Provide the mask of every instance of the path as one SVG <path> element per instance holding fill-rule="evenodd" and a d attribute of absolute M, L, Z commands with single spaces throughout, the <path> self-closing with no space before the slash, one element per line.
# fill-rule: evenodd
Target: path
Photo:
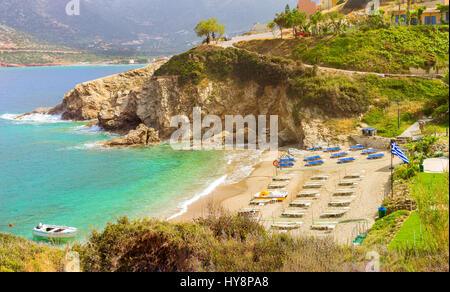
<path fill-rule="evenodd" d="M 416 138 L 421 134 L 420 125 L 421 122 L 425 123 L 430 121 L 433 119 L 425 118 L 416 122 L 412 125 L 398 137 Z"/>

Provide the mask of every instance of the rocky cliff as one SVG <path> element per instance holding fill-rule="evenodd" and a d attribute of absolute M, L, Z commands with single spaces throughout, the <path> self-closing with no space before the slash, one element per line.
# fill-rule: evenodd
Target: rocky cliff
<path fill-rule="evenodd" d="M 98 125 L 105 130 L 125 134 L 139 127 L 136 131 L 130 133 L 133 138 L 126 137 L 121 140 L 102 144 L 106 146 L 146 145 L 156 143 L 155 132 L 162 139 L 167 139 L 177 129 L 169 127 L 171 118 L 176 115 L 186 115 L 192 119 L 193 107 L 201 107 L 203 116 L 211 114 L 225 119 L 225 115 L 279 115 L 279 144 L 297 143 L 304 146 L 338 142 L 339 138 L 325 125 L 328 120 L 354 116 L 367 109 L 365 104 L 355 108 L 352 98 L 360 98 L 359 96 L 353 97 L 337 84 L 330 91 L 318 92 L 317 101 L 314 92 L 312 97 L 298 89 L 299 85 L 291 82 L 295 78 L 314 78 L 314 69 L 307 69 L 293 62 L 270 57 L 265 57 L 245 51 L 234 49 L 205 48 L 201 47 L 171 59 L 159 61 L 144 68 L 134 70 L 81 84 L 66 94 L 61 105 L 43 111 L 52 114 L 61 114 L 63 119 L 80 121 L 98 119 Z M 148 131 L 151 132 L 151 143 L 148 142 Z M 325 99 L 321 100 L 319 95 L 325 95 Z"/>

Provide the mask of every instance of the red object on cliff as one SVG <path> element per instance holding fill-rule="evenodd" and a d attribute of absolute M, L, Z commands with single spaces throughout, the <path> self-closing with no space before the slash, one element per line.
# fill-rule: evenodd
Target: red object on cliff
<path fill-rule="evenodd" d="M 13 224 L 11 223 L 9 223 L 9 227 L 13 227 Z"/>
<path fill-rule="evenodd" d="M 308 32 L 308 33 L 303 32 L 299 32 L 294 35 L 298 37 L 301 36 L 303 37 L 308 36 L 312 36 L 312 33 Z"/>

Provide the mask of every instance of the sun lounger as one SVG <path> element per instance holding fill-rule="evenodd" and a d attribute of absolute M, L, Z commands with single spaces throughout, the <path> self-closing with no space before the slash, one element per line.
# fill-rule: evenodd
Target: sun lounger
<path fill-rule="evenodd" d="M 294 207 L 309 208 L 313 202 L 309 201 L 296 200 L 292 202 L 288 205 L 291 207 Z"/>
<path fill-rule="evenodd" d="M 317 181 L 324 181 L 328 180 L 329 176 L 327 175 L 316 175 L 318 176 L 314 176 L 310 178 L 310 180 Z"/>
<path fill-rule="evenodd" d="M 293 178 L 290 176 L 277 176 L 279 177 L 275 177 L 271 180 L 280 182 L 283 181 L 289 181 Z"/>
<path fill-rule="evenodd" d="M 280 161 L 278 162 L 283 163 L 295 162 L 295 159 L 293 158 L 287 158 L 283 159 L 278 160 Z"/>
<path fill-rule="evenodd" d="M 373 154 L 368 156 L 367 159 L 371 160 L 380 159 L 384 157 L 385 155 L 382 153 L 378 153 L 380 154 Z"/>
<path fill-rule="evenodd" d="M 304 198 L 316 198 L 320 197 L 320 193 L 317 191 L 300 191 L 297 195 L 297 197 Z"/>
<path fill-rule="evenodd" d="M 350 151 L 357 151 L 361 150 L 366 149 L 366 146 L 362 145 L 355 145 L 357 146 L 350 147 Z"/>
<path fill-rule="evenodd" d="M 340 153 L 332 154 L 331 156 L 332 160 L 334 158 L 338 158 L 348 156 L 348 153 L 344 152 L 342 152 Z"/>
<path fill-rule="evenodd" d="M 322 158 L 319 156 L 310 156 L 312 157 L 308 157 L 303 160 L 306 162 L 308 162 L 320 160 Z"/>
<path fill-rule="evenodd" d="M 355 192 L 355 190 L 349 189 L 341 189 L 343 190 L 339 190 L 335 191 L 333 195 L 336 196 L 349 196 L 354 194 Z"/>
<path fill-rule="evenodd" d="M 360 153 L 363 155 L 373 154 L 378 152 L 378 150 L 374 149 L 367 149 L 369 150 L 365 150 Z"/>
<path fill-rule="evenodd" d="M 325 161 L 319 160 L 317 161 L 313 161 L 309 162 L 304 166 L 308 167 L 315 166 L 319 166 L 325 163 L 323 162 Z"/>
<path fill-rule="evenodd" d="M 250 203 L 250 205 L 255 205 L 264 206 L 268 204 L 271 204 L 279 201 L 276 199 L 258 199 L 256 200 L 252 200 Z"/>
<path fill-rule="evenodd" d="M 350 209 L 343 209 L 341 210 L 333 210 L 325 212 L 320 215 L 321 218 L 336 218 L 344 216 L 348 211 Z"/>
<path fill-rule="evenodd" d="M 353 186 L 353 187 L 358 185 L 358 182 L 354 181 L 341 181 L 337 184 L 340 186 Z"/>
<path fill-rule="evenodd" d="M 360 174 L 347 174 L 349 175 L 345 175 L 344 178 L 345 179 L 360 179 L 364 177 L 365 176 L 363 176 Z"/>
<path fill-rule="evenodd" d="M 290 183 L 285 181 L 283 182 L 278 182 L 269 184 L 268 187 L 270 189 L 277 189 L 284 188 Z"/>
<path fill-rule="evenodd" d="M 292 230 L 300 228 L 302 224 L 302 222 L 278 222 L 273 224 L 270 226 L 274 229 L 281 230 Z"/>
<path fill-rule="evenodd" d="M 355 158 L 351 157 L 347 158 L 339 159 L 337 163 L 339 164 L 350 163 L 355 161 Z"/>
<path fill-rule="evenodd" d="M 335 228 L 337 224 L 338 223 L 325 223 L 326 222 L 322 223 L 316 224 L 311 225 L 311 230 L 324 231 L 333 231 Z"/>
<path fill-rule="evenodd" d="M 304 190 L 305 189 L 314 188 L 321 188 L 324 184 L 324 182 L 309 182 L 303 185 Z"/>
<path fill-rule="evenodd" d="M 238 211 L 238 215 L 244 217 L 252 217 L 257 215 L 260 214 L 260 210 L 255 208 L 245 208 Z"/>
<path fill-rule="evenodd" d="M 279 168 L 286 167 L 293 167 L 294 165 L 294 163 L 280 163 Z"/>
<path fill-rule="evenodd" d="M 284 217 L 293 218 L 299 218 L 303 217 L 306 213 L 305 211 L 295 210 L 289 210 L 282 213 L 283 218 Z"/>
<path fill-rule="evenodd" d="M 341 150 L 341 148 L 339 147 L 331 147 L 333 148 L 328 148 L 323 151 L 325 152 L 337 152 Z"/>
<path fill-rule="evenodd" d="M 323 147 L 313 147 L 306 150 L 310 151 L 319 151 L 323 150 Z"/>
<path fill-rule="evenodd" d="M 338 200 L 331 201 L 328 205 L 331 207 L 346 207 L 350 205 L 356 197 L 354 196 L 352 196 L 352 197 L 348 199 Z"/>

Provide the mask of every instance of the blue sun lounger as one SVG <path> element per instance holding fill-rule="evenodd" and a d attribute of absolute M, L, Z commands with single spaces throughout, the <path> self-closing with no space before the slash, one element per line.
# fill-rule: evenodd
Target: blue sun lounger
<path fill-rule="evenodd" d="M 324 164 L 324 161 L 320 160 L 316 160 L 318 161 L 313 161 L 309 162 L 305 165 L 306 167 L 317 166 Z"/>
<path fill-rule="evenodd" d="M 322 158 L 319 156 L 311 156 L 313 157 L 308 157 L 303 160 L 306 162 L 312 161 L 319 160 Z"/>
<path fill-rule="evenodd" d="M 331 158 L 338 158 L 346 156 L 348 156 L 348 153 L 344 152 L 342 152 L 340 153 L 333 154 L 332 153 Z"/>
<path fill-rule="evenodd" d="M 293 167 L 294 165 L 294 163 L 282 163 L 278 166 L 281 168 L 282 167 Z"/>
<path fill-rule="evenodd" d="M 324 149 L 321 147 L 315 147 L 307 149 L 309 151 L 319 151 Z"/>
<path fill-rule="evenodd" d="M 382 153 L 378 153 L 380 154 L 373 154 L 368 156 L 367 159 L 379 159 L 384 157 L 385 155 Z"/>
<path fill-rule="evenodd" d="M 350 151 L 355 151 L 362 150 L 366 148 L 364 145 L 358 145 L 356 146 L 350 147 Z"/>
<path fill-rule="evenodd" d="M 340 164 L 354 162 L 355 160 L 355 158 L 351 157 L 347 158 L 339 159 L 340 160 L 336 163 Z"/>
<path fill-rule="evenodd" d="M 379 152 L 375 149 L 370 149 L 362 151 L 362 155 L 373 154 Z"/>
<path fill-rule="evenodd" d="M 336 152 L 341 150 L 341 148 L 339 147 L 335 147 L 333 148 L 328 148 L 325 150 L 323 151 L 326 152 Z"/>

